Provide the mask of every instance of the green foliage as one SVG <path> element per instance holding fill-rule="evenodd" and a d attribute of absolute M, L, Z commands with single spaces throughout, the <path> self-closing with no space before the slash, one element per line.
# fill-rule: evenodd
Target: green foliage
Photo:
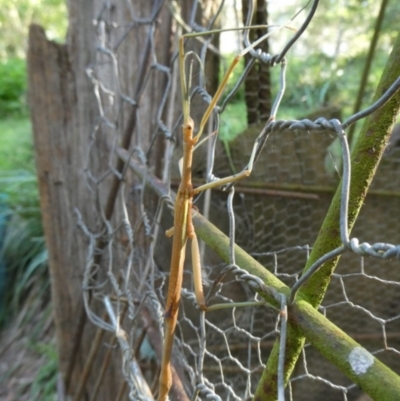
<path fill-rule="evenodd" d="M 0 215 L 3 221 L 7 221 L 5 233 L 0 250 L 0 254 L 4 263 L 2 275 L 4 289 L 2 303 L 0 307 L 0 326 L 8 320 L 17 312 L 21 303 L 33 284 L 40 282 L 44 289 L 48 287 L 47 256 L 42 228 L 37 184 L 35 173 L 27 171 L 16 171 L 11 174 L 3 174 L 0 178 L 0 184 L 7 197 L 6 207 L 2 208 Z"/>
<path fill-rule="evenodd" d="M 0 184 L 2 199 L 0 211 L 0 219 L 4 232 L 0 246 L 0 260 L 4 261 L 0 269 L 0 280 L 3 288 L 0 306 L 0 325 L 4 323 L 16 313 L 22 301 L 34 283 L 39 281 L 43 287 L 48 286 L 47 259 L 47 253 L 45 248 L 39 203 L 39 197 L 36 176 L 33 164 L 32 143 L 29 120 L 8 119 L 0 122 L 0 133 L 3 145 L 0 149 Z"/>
<path fill-rule="evenodd" d="M 221 118 L 221 122 L 219 134 L 219 138 L 224 142 L 233 140 L 236 136 L 242 132 L 247 128 L 247 124 L 246 107 L 244 101 L 240 102 L 234 102 L 227 105 L 225 110 Z"/>
<path fill-rule="evenodd" d="M 242 74 L 244 69 L 244 60 L 243 58 L 233 71 L 229 79 L 223 94 L 221 103 L 227 96 L 232 90 Z M 236 55 L 237 54 L 230 54 L 223 60 L 223 64 L 220 70 L 220 83 L 223 78 L 228 67 L 231 63 Z M 244 102 L 245 96 L 244 85 L 242 84 L 240 88 L 230 100 L 230 103 Z"/>
<path fill-rule="evenodd" d="M 0 118 L 22 115 L 27 113 L 26 96 L 26 69 L 25 60 L 27 41 L 28 28 L 31 23 L 38 23 L 44 27 L 49 38 L 55 40 L 63 40 L 65 36 L 67 26 L 66 9 L 66 2 L 62 0 L 20 0 L 16 1 L 0 0 Z"/>
<path fill-rule="evenodd" d="M 329 102 L 333 92 L 336 90 L 336 74 L 332 67 L 333 60 L 327 56 L 319 54 L 313 54 L 308 56 L 306 61 L 301 58 L 291 58 L 289 64 L 290 68 L 287 69 L 286 80 L 286 89 L 283 101 L 284 106 L 303 111 L 301 110 L 311 110 L 317 108 L 321 104 Z M 278 91 L 280 69 L 271 69 L 273 86 L 273 95 Z"/>
<path fill-rule="evenodd" d="M 360 52 L 350 57 L 342 57 L 335 59 L 323 53 L 310 52 L 306 59 L 294 56 L 289 58 L 289 66 L 286 73 L 286 89 L 278 114 L 278 118 L 290 119 L 303 117 L 313 111 L 327 105 L 340 107 L 344 117 L 351 114 L 357 93 L 366 56 L 364 52 Z M 246 109 L 244 103 L 244 83 L 232 99 L 222 115 L 220 135 L 222 140 L 231 140 L 239 133 L 246 129 Z M 387 60 L 388 54 L 385 50 L 381 49 L 376 52 L 365 95 L 365 104 L 369 103 Z M 241 63 L 234 71 L 224 92 L 225 96 L 229 93 L 239 78 L 243 70 L 243 66 Z M 276 96 L 279 89 L 280 69 L 271 68 L 272 97 Z M 233 55 L 228 57 L 227 63 L 232 59 Z"/>
<path fill-rule="evenodd" d="M 335 60 L 327 55 L 314 53 L 309 55 L 305 63 L 304 58 L 292 57 L 289 62 L 290 68 L 287 69 L 285 94 L 282 101 L 282 106 L 279 111 L 279 118 L 299 118 L 325 105 L 337 106 L 342 110 L 344 118 L 352 113 L 366 57 L 365 53 L 361 52 L 351 57 L 342 57 Z M 388 56 L 387 52 L 380 50 L 376 52 L 364 97 L 364 105 L 369 104 L 380 78 Z M 273 95 L 277 93 L 280 71 L 272 69 Z"/>
<path fill-rule="evenodd" d="M 34 22 L 42 25 L 45 29 L 47 34 L 50 39 L 61 40 L 64 38 L 67 24 L 66 17 L 66 2 L 63 0 L 20 0 L 16 1 L 0 0 L 0 60 L 4 60 L 10 58 L 24 58 L 26 51 L 27 35 L 29 24 Z"/>
<path fill-rule="evenodd" d="M 31 127 L 30 121 L 27 117 L 21 118 L 14 117 L 0 120 L 0 140 L 2 145 L 0 148 L 0 170 L 3 181 L 3 183 L 6 175 L 16 176 L 15 170 L 29 170 L 33 171 L 33 157 Z"/>
<path fill-rule="evenodd" d="M 47 263 L 47 255 L 45 247 L 39 205 L 39 197 L 33 164 L 32 143 L 30 132 L 30 124 L 26 116 L 27 112 L 26 97 L 27 86 L 25 59 L 28 28 L 30 23 L 39 23 L 45 28 L 47 36 L 53 40 L 63 40 L 67 29 L 66 4 L 65 0 L 20 0 L 16 1 L 0 0 L 0 117 L 8 117 L 0 123 L 0 137 L 2 144 L 0 151 L 0 181 L 2 204 L 0 215 L 3 230 L 6 221 L 6 230 L 1 239 L 0 248 L 0 283 L 7 291 L 1 291 L 0 308 L 0 325 L 12 316 L 34 283 L 41 282 L 44 287 L 48 286 Z"/>
<path fill-rule="evenodd" d="M 26 100 L 26 92 L 27 88 L 26 75 L 26 64 L 23 59 L 12 58 L 0 63 L 0 117 L 24 115 L 27 111 Z"/>

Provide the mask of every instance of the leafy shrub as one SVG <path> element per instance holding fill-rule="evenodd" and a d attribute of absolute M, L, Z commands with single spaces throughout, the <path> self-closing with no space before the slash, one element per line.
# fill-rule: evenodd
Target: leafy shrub
<path fill-rule="evenodd" d="M 23 59 L 13 58 L 0 63 L 0 117 L 16 116 L 27 114 L 26 94 L 27 90 L 26 67 L 26 63 Z"/>

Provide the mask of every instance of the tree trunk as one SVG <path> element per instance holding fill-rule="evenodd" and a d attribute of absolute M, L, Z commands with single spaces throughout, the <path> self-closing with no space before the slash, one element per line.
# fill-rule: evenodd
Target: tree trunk
<path fill-rule="evenodd" d="M 250 71 L 245 81 L 245 97 L 247 113 L 247 124 L 251 126 L 267 121 L 269 117 L 271 109 L 271 103 L 270 70 L 269 66 L 261 62 L 257 62 Z M 268 25 L 267 1 L 263 0 L 257 0 L 254 5 L 253 17 L 251 23 L 253 25 Z M 267 33 L 267 29 L 255 29 L 249 31 L 250 42 L 253 42 Z M 243 23 L 246 25 L 249 11 L 249 0 L 242 0 L 242 7 Z M 269 42 L 267 38 L 255 48 L 260 49 L 265 53 L 269 53 Z M 247 65 L 253 57 L 249 54 L 245 54 L 245 64 Z"/>
<path fill-rule="evenodd" d="M 33 24 L 30 29 L 28 58 L 29 80 L 29 95 L 43 223 L 49 257 L 51 283 L 60 371 L 67 382 L 67 393 L 77 399 L 91 399 L 95 384 L 112 336 L 103 332 L 91 323 L 87 323 L 82 301 L 82 284 L 84 269 L 88 262 L 88 241 L 78 228 L 78 210 L 85 226 L 93 233 L 100 232 L 103 222 L 93 210 L 102 210 L 107 220 L 120 218 L 120 209 L 114 209 L 121 182 L 117 174 L 122 172 L 124 165 L 118 160 L 112 170 L 108 167 L 116 158 L 110 159 L 110 134 L 114 134 L 120 144 L 128 150 L 134 141 L 147 150 L 155 130 L 156 115 L 166 83 L 165 74 L 158 73 L 152 80 L 150 89 L 139 99 L 146 74 L 150 71 L 151 56 L 157 56 L 161 64 L 168 65 L 170 57 L 170 35 L 171 19 L 161 1 L 136 1 L 134 7 L 128 4 L 106 7 L 101 0 L 84 1 L 72 0 L 68 2 L 69 12 L 69 27 L 66 44 L 62 45 L 48 41 L 42 28 Z M 116 398 L 124 380 L 121 370 L 121 354 L 114 351 L 96 400 L 111 400 Z M 101 114 L 93 83 L 88 77 L 92 72 L 117 94 L 114 103 L 109 103 L 104 93 L 100 94 L 104 115 Z M 139 205 L 134 203 L 136 194 L 128 196 L 129 212 L 132 219 L 140 214 Z M 105 255 L 104 246 L 101 239 L 96 242 L 95 262 L 102 266 L 101 255 Z M 152 23 L 125 28 L 132 24 L 132 11 L 141 18 L 148 17 Z M 102 50 L 101 46 L 114 50 L 118 64 L 116 73 L 109 58 Z M 151 158 L 159 158 L 159 150 L 164 140 L 160 135 L 160 140 L 156 139 Z M 99 317 L 105 314 L 99 310 L 104 305 L 92 300 L 91 304 Z M 107 118 L 117 123 L 114 132 L 103 122 Z M 133 102 L 122 102 L 118 87 L 123 95 L 131 98 Z M 91 364 L 87 361 L 91 350 L 95 352 L 95 357 Z M 107 19 L 120 22 L 119 28 L 107 23 Z M 103 180 L 98 179 L 106 172 L 115 172 Z M 148 34 L 152 29 L 154 42 L 150 43 Z M 96 334 L 100 345 L 98 351 L 94 344 Z M 113 73 L 117 74 L 120 82 L 113 82 Z M 131 177 L 126 177 L 127 185 L 134 182 Z M 109 73 L 102 63 L 110 65 Z M 158 17 L 164 24 L 155 24 Z M 106 38 L 105 44 L 97 38 Z"/>

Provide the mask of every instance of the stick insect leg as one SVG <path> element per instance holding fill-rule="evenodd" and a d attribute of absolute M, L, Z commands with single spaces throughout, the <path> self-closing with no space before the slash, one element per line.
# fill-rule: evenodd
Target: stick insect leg
<path fill-rule="evenodd" d="M 215 188 L 239 181 L 247 177 L 251 174 L 253 166 L 255 156 L 257 151 L 258 145 L 258 141 L 256 141 L 253 148 L 248 165 L 242 172 L 220 179 L 207 183 L 198 187 L 193 190 L 193 195 L 196 195 L 205 190 Z"/>
<path fill-rule="evenodd" d="M 244 170 L 240 173 L 210 182 L 206 184 L 202 185 L 198 187 L 193 190 L 193 195 L 196 195 L 206 190 L 215 188 L 223 186 L 229 184 L 233 182 L 239 181 L 244 178 L 248 177 L 250 175 L 251 171 L 250 169 L 245 169 L 247 170 Z"/>
<path fill-rule="evenodd" d="M 197 303 L 199 307 L 202 311 L 208 312 L 222 309 L 238 307 L 244 307 L 265 305 L 265 301 L 257 301 L 224 303 L 207 306 L 205 300 L 203 286 L 202 282 L 201 265 L 199 248 L 197 236 L 194 230 L 194 227 L 192 223 L 192 213 L 193 212 L 189 211 L 188 220 L 188 238 L 191 239 L 191 247 L 192 261 L 193 277 L 194 289 Z"/>
<path fill-rule="evenodd" d="M 202 280 L 201 265 L 199 247 L 196 233 L 195 232 L 192 221 L 192 213 L 190 209 L 188 212 L 188 238 L 191 239 L 191 247 L 192 261 L 193 277 L 194 289 L 197 302 L 200 309 L 204 311 L 207 310 L 204 295 Z"/>
<path fill-rule="evenodd" d="M 257 306 L 265 305 L 265 301 L 257 301 L 224 303 L 207 306 L 205 301 L 202 281 L 201 266 L 199 248 L 197 237 L 192 226 L 193 231 L 190 231 L 190 235 L 188 232 L 188 237 L 192 240 L 191 246 L 193 275 L 194 289 L 197 303 L 199 307 L 202 311 L 209 312 L 216 310 L 226 309 L 227 308 Z"/>
<path fill-rule="evenodd" d="M 171 228 L 165 231 L 165 235 L 168 237 L 172 237 L 174 234 L 174 227 L 171 227 Z"/>

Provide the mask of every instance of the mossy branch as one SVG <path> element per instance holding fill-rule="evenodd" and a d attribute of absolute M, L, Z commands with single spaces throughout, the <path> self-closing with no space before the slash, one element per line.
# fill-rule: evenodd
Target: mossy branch
<path fill-rule="evenodd" d="M 348 222 L 350 233 L 366 196 L 367 192 L 387 143 L 400 106 L 400 93 L 398 92 L 386 105 L 368 117 L 365 121 L 356 144 L 352 153 L 351 162 L 352 167 Z M 340 183 L 334 197 L 304 270 L 305 273 L 311 265 L 321 257 L 341 245 L 339 221 L 340 215 L 341 182 Z M 307 300 L 311 306 L 317 308 L 323 300 L 332 275 L 337 265 L 339 258 L 335 258 L 323 265 L 299 291 L 298 297 Z M 256 392 L 255 400 L 276 400 L 277 391 L 275 378 L 277 374 L 279 342 L 276 342 Z M 375 95 L 374 101 L 378 100 L 389 87 L 400 75 L 400 33 L 393 47 L 392 53 L 388 61 Z M 287 345 L 285 363 L 286 378 L 288 379 L 304 344 L 305 338 L 299 335 L 298 331 L 290 323 L 288 327 Z M 377 400 L 389 399 L 368 393 Z M 331 361 L 335 353 L 326 355 Z"/>

